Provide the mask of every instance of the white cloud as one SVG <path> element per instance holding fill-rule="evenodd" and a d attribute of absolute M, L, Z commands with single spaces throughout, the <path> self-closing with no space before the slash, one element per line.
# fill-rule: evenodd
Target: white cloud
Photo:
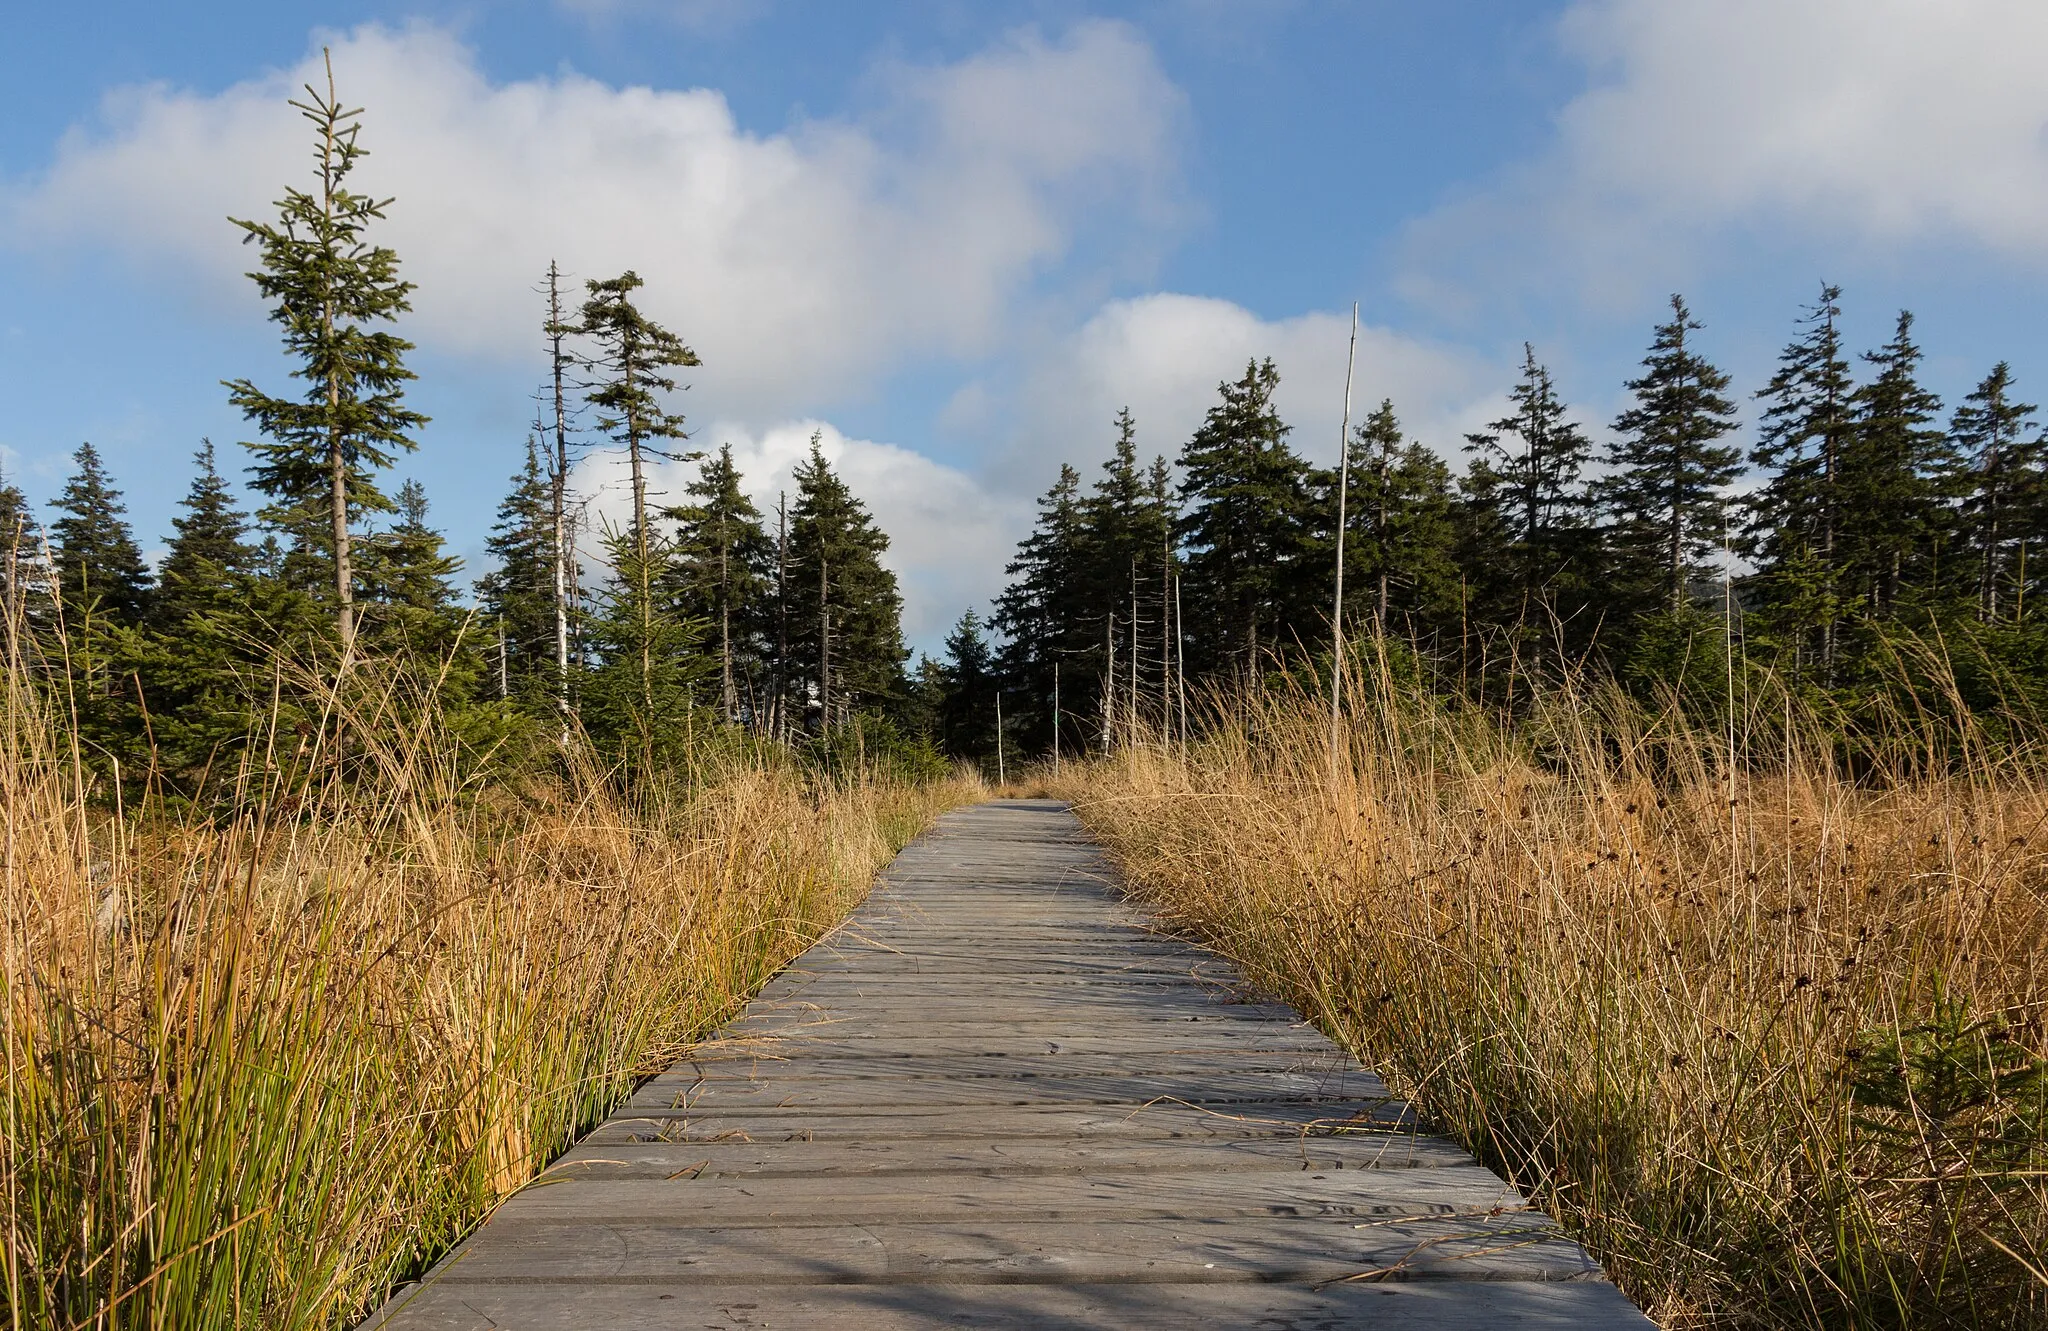
<path fill-rule="evenodd" d="M 1163 293 L 1109 303 L 1046 359 L 1025 390 L 1029 425 L 1009 465 L 1034 477 L 1051 473 L 1061 459 L 1081 463 L 1108 456 L 1114 435 L 1110 422 L 1117 409 L 1128 404 L 1137 422 L 1141 450 L 1173 458 L 1216 400 L 1218 383 L 1240 377 L 1248 360 L 1273 357 L 1282 377 L 1276 403 L 1298 452 L 1320 464 L 1337 458 L 1350 313 L 1314 312 L 1270 322 L 1227 300 Z M 1384 397 L 1393 399 L 1408 431 L 1452 457 L 1482 395 L 1496 387 L 1500 377 L 1467 353 L 1414 339 L 1366 321 L 1360 328 L 1353 405 L 1354 422 Z"/>
<path fill-rule="evenodd" d="M 773 536 L 778 492 L 795 497 L 794 467 L 807 458 L 812 432 L 819 432 L 823 454 L 891 539 L 883 563 L 897 574 L 905 600 L 904 631 L 908 643 L 935 645 L 965 609 L 986 603 L 1001 587 L 1001 571 L 1028 519 L 1026 502 L 993 494 L 971 476 L 893 444 L 850 438 L 824 420 L 784 421 L 759 430 L 733 422 L 714 422 L 698 432 L 696 444 L 709 451 L 729 442 L 749 496 L 763 512 Z M 617 453 L 595 453 L 582 462 L 576 478 L 579 493 L 593 495 L 592 528 L 606 521 L 622 526 L 630 513 L 630 489 L 625 463 Z M 678 503 L 698 464 L 659 462 L 652 469 L 650 502 Z"/>
<path fill-rule="evenodd" d="M 384 234 L 419 287 L 407 332 L 425 343 L 486 356 L 536 358 L 538 304 L 531 288 L 551 257 L 582 278 L 639 270 L 649 310 L 683 333 L 706 362 L 696 377 L 699 410 L 766 417 L 833 401 L 918 357 L 979 355 L 995 345 L 1029 283 L 1068 253 L 1076 231 L 1107 215 L 1148 227 L 1172 211 L 1180 99 L 1142 40 L 1125 26 L 1091 21 L 1052 41 L 1026 30 L 955 66 L 881 70 L 882 109 L 867 121 L 804 121 L 772 135 L 740 129 L 720 92 L 616 88 L 572 74 L 494 85 L 453 35 L 432 26 L 366 27 L 331 41 L 342 97 L 366 108 L 360 188 L 396 198 Z M 307 130 L 284 101 L 320 67 L 317 52 L 297 67 L 206 95 L 149 85 L 110 96 L 101 126 L 69 133 L 47 175 L 9 190 L 0 235 L 23 245 L 113 247 L 256 315 L 256 296 L 240 276 L 250 260 L 223 216 L 264 217 L 285 184 L 307 180 Z"/>
<path fill-rule="evenodd" d="M 1631 298 L 1637 282 L 1680 276 L 1704 237 L 1744 225 L 1784 230 L 1851 247 L 1959 242 L 2048 266 L 2048 80 L 2041 77 L 2040 52 L 2048 47 L 2048 7 L 2037 0 L 1579 0 L 1561 23 L 1564 45 L 1587 64 L 1593 84 L 1562 109 L 1552 150 L 1420 221 L 1412 237 L 1419 268 L 1407 289 L 1420 300 L 1449 302 L 1491 284 L 1559 280 L 1583 288 L 1596 302 Z"/>

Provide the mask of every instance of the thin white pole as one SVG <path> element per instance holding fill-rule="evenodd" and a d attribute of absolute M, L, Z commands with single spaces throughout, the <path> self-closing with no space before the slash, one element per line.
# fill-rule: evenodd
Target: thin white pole
<path fill-rule="evenodd" d="M 1343 622 L 1345 545 L 1348 497 L 1349 424 L 1358 321 L 1358 304 L 1354 302 L 1352 316 L 1340 433 L 1340 490 L 1337 520 L 1335 586 L 1332 624 L 1333 634 L 1330 758 L 1333 782 L 1337 775 L 1341 720 L 1341 699 L 1345 654 Z"/>
<path fill-rule="evenodd" d="M 1139 647 L 1139 607 L 1134 557 L 1132 563 L 1132 620 L 1130 638 L 1131 663 L 1129 687 L 1128 732 L 1128 743 L 1136 744 L 1138 735 Z"/>
<path fill-rule="evenodd" d="M 1185 677 L 1185 659 L 1184 622 L 1181 611 L 1180 578 L 1177 573 L 1173 579 L 1175 634 L 1175 651 L 1181 746 L 1185 757 L 1188 739 L 1187 695 Z"/>
<path fill-rule="evenodd" d="M 999 784 L 1007 786 L 1002 712 L 1000 691 L 998 691 L 995 698 L 996 730 L 996 740 L 998 753 L 999 775 Z"/>
<path fill-rule="evenodd" d="M 1058 779 L 1061 769 L 1060 736 L 1060 662 L 1055 658 L 1054 667 L 1053 694 L 1053 750 L 1055 778 Z"/>

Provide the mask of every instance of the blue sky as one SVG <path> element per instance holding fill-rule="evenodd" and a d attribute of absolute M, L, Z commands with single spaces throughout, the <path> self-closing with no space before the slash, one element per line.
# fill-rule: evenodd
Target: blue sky
<path fill-rule="evenodd" d="M 580 279 L 638 269 L 651 307 L 704 355 L 683 402 L 703 445 L 730 442 L 769 503 L 814 428 L 896 539 L 912 641 L 932 646 L 962 609 L 987 597 L 1057 462 L 1102 457 L 1116 407 L 1132 404 L 1146 450 L 1173 454 L 1224 377 L 1251 355 L 1274 355 L 1301 450 L 1333 457 L 1349 303 L 1362 303 L 1361 397 L 1392 396 L 1416 435 L 1446 453 L 1496 409 L 1527 338 L 1590 426 L 1608 421 L 1670 291 L 1687 293 L 1721 362 L 1753 389 L 1823 278 L 1845 286 L 1853 341 L 1875 346 L 1902 305 L 1918 312 L 1931 383 L 1953 402 L 1998 358 L 2048 397 L 2048 91 L 2029 55 L 2048 48 L 2048 7 L 2022 0 L 1655 0 L 1318 4 L 1307 0 L 835 4 L 772 0 L 38 6 L 13 17 L 0 71 L 0 440 L 9 472 L 39 500 L 55 492 L 81 439 L 106 453 L 146 544 L 162 541 L 202 435 L 232 456 L 245 433 L 217 381 L 244 375 L 282 387 L 283 367 L 225 215 L 252 215 L 305 174 L 304 143 L 284 97 L 330 43 L 344 96 L 366 105 L 367 186 L 396 197 L 387 236 L 418 283 L 414 404 L 435 418 L 400 471 L 424 481 L 453 546 L 473 560 L 521 446 L 541 365 L 533 282 L 552 256 Z M 604 458 L 594 455 L 579 477 L 601 512 L 619 501 Z"/>

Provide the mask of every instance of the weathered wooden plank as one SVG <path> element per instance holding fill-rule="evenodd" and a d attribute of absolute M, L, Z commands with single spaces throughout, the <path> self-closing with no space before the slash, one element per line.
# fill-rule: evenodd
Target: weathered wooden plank
<path fill-rule="evenodd" d="M 963 1051 L 940 1054 L 870 1054 L 863 1056 L 808 1056 L 816 1052 L 808 1047 L 783 1058 L 765 1049 L 696 1056 L 646 1083 L 650 1086 L 692 1083 L 701 1079 L 776 1081 L 1021 1078 L 1232 1075 L 1283 1073 L 1323 1076 L 1365 1072 L 1357 1063 L 1328 1047 L 1269 1051 L 1244 1050 L 1089 1053 L 1036 1052 L 1009 1054 Z"/>
<path fill-rule="evenodd" d="M 389 1331 L 493 1327 L 1158 1327 L 1254 1325 L 1276 1328 L 1648 1327 L 1573 1241 L 1456 1145 L 1424 1134 L 1378 1078 L 1278 1004 L 1247 993 L 1227 963 L 1176 938 L 1122 900 L 1109 859 L 1057 805 L 1004 801 L 957 813 L 902 854 L 855 917 L 777 978 L 722 1035 L 652 1080 L 432 1272 L 429 1283 L 372 1320 Z"/>
<path fill-rule="evenodd" d="M 760 1331 L 764 1328 L 858 1328 L 862 1331 L 922 1331 L 939 1326 L 977 1331 L 1023 1327 L 1141 1331 L 1183 1331 L 1195 1327 L 1256 1327 L 1264 1331 L 1341 1331 L 1363 1327 L 1394 1331 L 1635 1331 L 1647 1324 L 1620 1293 L 1606 1282 L 1457 1284 L 1427 1282 L 1342 1284 L 1320 1289 L 1299 1285 L 1207 1284 L 1185 1287 L 1168 1284 L 1119 1282 L 1114 1284 L 663 1285 L 465 1285 L 431 1287 L 404 1309 L 404 1326 L 422 1331 L 584 1331 L 596 1325 L 619 1331 Z"/>
<path fill-rule="evenodd" d="M 1398 1103 L 1370 1106 L 1370 1114 L 1348 1114 L 1319 1102 L 1273 1102 L 1250 1108 L 1161 1103 L 1135 1107 L 1040 1106 L 1021 1108 L 864 1106 L 848 1110 L 757 1111 L 719 1114 L 683 1108 L 623 1109 L 591 1134 L 596 1138 L 697 1141 L 845 1140 L 849 1139 L 950 1141 L 1035 1138 L 1088 1139 L 1199 1140 L 1254 1137 L 1286 1139 L 1361 1134 L 1372 1136 L 1413 1129 L 1412 1116 Z"/>
<path fill-rule="evenodd" d="M 584 1181 L 569 1178 L 524 1192 L 499 1210 L 503 1223 L 576 1217 L 619 1223 L 636 1221 L 691 1228 L 727 1228 L 766 1224 L 871 1224 L 1003 1220 L 1203 1220 L 1234 1216 L 1309 1216 L 1377 1220 L 1522 1209 L 1521 1196 L 1489 1171 L 1469 1161 L 1425 1170 L 1344 1171 L 1279 1168 L 1230 1174 L 1178 1171 L 1059 1174 L 906 1174 L 875 1178 L 784 1176 L 735 1180 L 686 1174 L 675 1179 L 613 1178 Z"/>
<path fill-rule="evenodd" d="M 589 1137 L 550 1166 L 550 1174 L 582 1178 L 708 1179 L 960 1174 L 991 1175 L 1211 1172 L 1278 1170 L 1301 1172 L 1467 1166 L 1472 1158 L 1456 1146 L 1425 1134 L 1389 1133 L 1374 1136 L 1157 1140 L 990 1139 L 959 1141 L 853 1139 L 763 1144 L 634 1142 Z"/>
<path fill-rule="evenodd" d="M 1042 1054 L 1109 1057 L 1144 1056 L 1163 1054 L 1238 1054 L 1248 1058 L 1329 1051 L 1328 1043 L 1311 1030 L 1299 1027 L 1225 1028 L 1171 1024 L 1155 1032 L 1071 1032 L 1054 1023 L 1048 1031 L 987 1032 L 980 1024 L 929 1023 L 895 1035 L 837 1029 L 794 1040 L 769 1035 L 724 1040 L 701 1046 L 691 1057 L 701 1062 L 754 1059 L 855 1058 L 873 1062 L 925 1056 L 958 1055 L 991 1057 Z"/>
<path fill-rule="evenodd" d="M 458 1283 L 651 1280 L 699 1283 L 1048 1283 L 1128 1281 L 1220 1284 L 1241 1281 L 1325 1282 L 1376 1272 L 1405 1278 L 1459 1281 L 1564 1281 L 1597 1278 L 1598 1270 L 1554 1224 L 1538 1215 L 1448 1216 L 1403 1221 L 1251 1216 L 1202 1219 L 896 1222 L 748 1225 L 723 1229 L 625 1220 L 528 1220 L 502 1213 L 491 1221 L 490 1242 L 469 1241 L 451 1262 L 444 1278 Z"/>

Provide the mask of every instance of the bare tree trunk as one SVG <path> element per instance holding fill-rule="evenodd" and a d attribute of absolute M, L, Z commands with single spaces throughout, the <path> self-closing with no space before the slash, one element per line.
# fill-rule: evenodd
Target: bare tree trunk
<path fill-rule="evenodd" d="M 338 628 L 345 661 L 353 650 L 356 628 L 353 604 L 353 576 L 347 501 L 347 471 L 344 438 L 339 425 L 340 373 L 338 368 L 328 371 L 326 390 L 329 415 L 328 456 L 331 514 L 331 534 L 334 556 Z M 323 215 L 331 227 L 336 195 L 334 118 L 329 116 L 323 130 Z M 330 290 L 323 294 L 321 312 L 323 339 L 331 345 L 334 331 L 334 301 Z M 327 61 L 328 105 L 337 106 L 330 56 Z"/>
<path fill-rule="evenodd" d="M 730 630 L 729 541 L 726 520 L 722 512 L 719 526 L 720 556 L 720 593 L 722 696 L 725 718 L 729 724 L 735 719 L 737 710 Z"/>
<path fill-rule="evenodd" d="M 1834 399 L 1831 385 L 1827 409 L 1827 423 L 1822 435 L 1824 490 L 1822 506 L 1822 558 L 1825 601 L 1821 649 L 1823 682 L 1829 687 L 1834 686 L 1837 637 L 1835 595 L 1837 579 L 1836 555 L 1838 439 L 1837 423 L 1840 404 Z M 1832 340 L 1833 315 L 1830 311 L 1827 325 Z"/>
<path fill-rule="evenodd" d="M 1111 750 L 1114 722 L 1114 713 L 1116 650 L 1114 638 L 1114 612 L 1113 607 L 1106 617 L 1106 667 L 1102 708 L 1102 750 L 1106 754 Z"/>
<path fill-rule="evenodd" d="M 2003 447 L 1995 429 L 1986 451 L 1984 490 L 1986 499 L 1984 549 L 1980 582 L 1980 619 L 1988 623 L 1997 621 L 1999 605 L 1997 570 L 2000 540 L 2002 485 L 2001 468 Z"/>
<path fill-rule="evenodd" d="M 1171 611 L 1172 571 L 1171 529 L 1169 524 L 1165 543 L 1162 548 L 1161 610 L 1161 665 L 1160 690 L 1162 734 L 1170 736 L 1173 716 L 1172 688 L 1173 650 L 1172 630 L 1175 626 L 1175 619 Z"/>
<path fill-rule="evenodd" d="M 347 503 L 347 478 L 346 461 L 339 430 L 334 428 L 330 433 L 329 453 L 331 526 L 335 557 L 335 581 L 338 606 L 338 624 L 344 656 L 352 652 L 356 630 L 352 592 L 353 577 Z M 338 383 L 330 376 L 329 401 L 331 409 L 338 410 Z"/>
<path fill-rule="evenodd" d="M 1333 634 L 1330 711 L 1330 757 L 1333 781 L 1336 773 L 1337 751 L 1342 703 L 1342 682 L 1345 651 L 1344 620 L 1344 590 L 1350 439 L 1349 415 L 1359 310 L 1354 302 L 1349 344 L 1342 416 L 1340 423 L 1340 487 L 1335 538 L 1336 560 L 1331 630 Z"/>
<path fill-rule="evenodd" d="M 1176 577 L 1173 584 L 1175 629 L 1174 642 L 1176 669 L 1176 686 L 1181 744 L 1184 754 L 1188 741 L 1187 695 L 1185 673 L 1185 631 L 1181 608 L 1180 589 L 1180 579 Z"/>
<path fill-rule="evenodd" d="M 820 730 L 821 736 L 830 725 L 830 625 L 828 591 L 828 562 L 821 552 L 820 559 L 819 599 L 820 631 L 820 663 L 819 680 L 820 702 Z"/>
<path fill-rule="evenodd" d="M 1378 589 L 1376 616 L 1378 629 L 1383 635 L 1389 612 L 1390 592 L 1389 555 L 1387 533 L 1387 497 L 1390 475 L 1390 443 L 1383 440 L 1377 471 L 1378 490 L 1375 507 L 1375 558 L 1378 568 Z"/>
<path fill-rule="evenodd" d="M 787 556 L 788 552 L 786 492 L 778 492 L 777 573 L 776 589 L 777 611 L 777 641 L 774 680 L 775 699 L 773 704 L 775 730 L 778 736 L 787 737 L 787 706 L 788 684 L 787 674 L 788 646 Z"/>
<path fill-rule="evenodd" d="M 1127 742 L 1135 742 L 1138 731 L 1139 652 L 1139 603 L 1135 562 L 1133 557 L 1131 569 L 1132 594 L 1131 598 L 1132 618 L 1130 637 L 1130 668 Z"/>
<path fill-rule="evenodd" d="M 570 693 L 570 596 L 573 577 L 567 508 L 568 446 L 567 439 L 563 341 L 568 331 L 562 317 L 558 265 L 551 260 L 548 272 L 548 322 L 546 330 L 550 343 L 554 421 L 554 443 L 550 497 L 552 523 L 556 674 L 556 702 L 563 726 L 563 742 L 567 742 L 571 712 Z"/>
<path fill-rule="evenodd" d="M 651 725 L 653 713 L 651 678 L 652 645 L 651 640 L 651 574 L 646 516 L 646 485 L 639 425 L 629 406 L 626 423 L 631 475 L 635 548 L 637 567 L 637 595 L 640 626 L 640 677 L 644 714 Z M 629 350 L 621 358 L 622 377 L 629 396 L 634 382 L 632 357 Z"/>

